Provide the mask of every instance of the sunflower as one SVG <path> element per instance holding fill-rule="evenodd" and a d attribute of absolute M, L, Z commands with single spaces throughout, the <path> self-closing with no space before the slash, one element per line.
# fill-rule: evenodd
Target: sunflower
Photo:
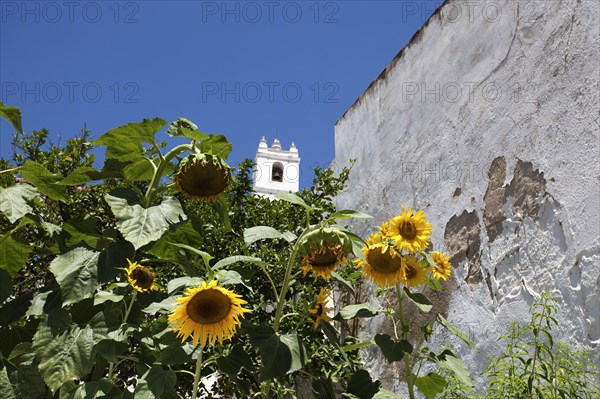
<path fill-rule="evenodd" d="M 310 233 L 305 236 L 301 245 L 301 254 L 303 254 L 302 268 L 304 276 L 310 271 L 315 277 L 320 277 L 327 281 L 331 278 L 331 273 L 341 264 L 348 262 L 347 253 L 351 251 L 351 242 L 344 232 L 334 227 L 329 227 L 325 228 L 321 228 Z"/>
<path fill-rule="evenodd" d="M 315 316 L 313 323 L 314 327 L 317 328 L 322 320 L 327 322 L 331 320 L 329 313 L 332 309 L 326 306 L 329 301 L 330 291 L 326 288 L 321 288 L 321 289 L 316 299 L 314 308 L 312 308 L 309 312 Z"/>
<path fill-rule="evenodd" d="M 432 233 L 431 230 L 431 224 L 427 222 L 423 210 L 419 210 L 417 213 L 413 214 L 412 206 L 408 211 L 402 205 L 402 214 L 389 220 L 389 223 L 382 224 L 382 232 L 388 237 L 395 240 L 395 244 L 398 250 L 406 250 L 414 253 L 425 249 L 429 244 L 429 237 Z"/>
<path fill-rule="evenodd" d="M 383 241 L 383 237 L 381 233 L 375 233 L 367 239 L 366 244 L 362 250 L 365 260 L 359 259 L 356 260 L 357 265 L 361 267 L 363 272 L 374 282 L 381 287 L 385 288 L 394 286 L 398 280 L 402 276 L 403 262 L 402 258 L 393 246 Z"/>
<path fill-rule="evenodd" d="M 148 268 L 140 265 L 136 262 L 131 262 L 128 258 L 127 261 L 129 266 L 126 270 L 128 280 L 131 286 L 136 290 L 140 292 L 144 292 L 157 291 L 159 287 L 155 284 L 155 280 L 156 276 L 155 273 Z"/>
<path fill-rule="evenodd" d="M 200 342 L 203 348 L 208 343 L 213 346 L 217 339 L 220 343 L 225 339 L 229 339 L 235 332 L 240 322 L 239 317 L 244 317 L 244 313 L 252 311 L 241 306 L 248 303 L 233 292 L 217 285 L 217 281 L 213 279 L 210 283 L 202 282 L 200 287 L 188 288 L 184 296 L 176 300 L 181 304 L 168 316 L 168 322 L 173 324 L 172 330 L 177 331 L 177 337 L 182 337 L 182 342 L 192 335 L 194 347 Z"/>
<path fill-rule="evenodd" d="M 229 166 L 217 156 L 196 152 L 181 161 L 177 172 L 175 176 L 175 182 L 180 192 L 189 197 L 195 200 L 208 202 L 216 200 L 217 196 L 225 191 L 228 187 L 231 181 L 231 172 Z"/>
<path fill-rule="evenodd" d="M 446 254 L 435 251 L 430 254 L 432 258 L 436 264 L 434 265 L 430 265 L 430 269 L 434 278 L 438 279 L 442 279 L 446 280 L 451 274 L 451 265 L 449 261 L 449 256 L 446 256 Z"/>
<path fill-rule="evenodd" d="M 403 270 L 400 281 L 404 285 L 408 287 L 416 287 L 422 285 L 426 282 L 426 268 L 413 256 L 405 256 L 404 259 L 404 263 Z"/>

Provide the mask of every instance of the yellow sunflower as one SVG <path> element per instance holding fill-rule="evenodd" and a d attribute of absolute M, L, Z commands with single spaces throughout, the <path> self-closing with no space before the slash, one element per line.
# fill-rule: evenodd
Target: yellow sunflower
<path fill-rule="evenodd" d="M 442 279 L 446 280 L 451 274 L 451 265 L 449 261 L 449 257 L 444 253 L 442 253 L 435 251 L 430 254 L 436 265 L 431 265 L 430 268 L 433 277 L 437 279 Z"/>
<path fill-rule="evenodd" d="M 215 201 L 219 194 L 223 193 L 228 187 L 231 181 L 231 172 L 229 166 L 217 156 L 197 152 L 182 160 L 175 176 L 175 182 L 179 191 L 185 195 L 195 200 L 208 202 Z"/>
<path fill-rule="evenodd" d="M 155 284 L 155 280 L 156 276 L 155 273 L 148 268 L 140 265 L 136 262 L 131 262 L 128 258 L 127 261 L 129 266 L 126 270 L 128 280 L 131 286 L 136 290 L 140 292 L 144 292 L 157 291 L 159 287 Z"/>
<path fill-rule="evenodd" d="M 381 287 L 385 288 L 394 286 L 398 280 L 402 276 L 403 264 L 403 259 L 393 246 L 383 241 L 382 233 L 375 233 L 367 239 L 366 244 L 362 250 L 366 262 L 361 259 L 356 260 L 357 265 L 361 267 L 364 274 L 368 276 L 371 280 Z"/>
<path fill-rule="evenodd" d="M 225 339 L 231 338 L 240 324 L 239 317 L 244 317 L 244 313 L 252 311 L 241 306 L 248 303 L 233 292 L 217 285 L 217 281 L 213 279 L 210 283 L 202 282 L 200 287 L 188 289 L 183 297 L 176 299 L 181 304 L 169 315 L 168 322 L 173 324 L 172 329 L 177 332 L 177 337 L 182 337 L 182 343 L 192 334 L 193 346 L 198 345 L 199 340 L 203 348 L 208 343 L 213 346 L 217 339 L 220 343 Z"/>
<path fill-rule="evenodd" d="M 332 309 L 326 306 L 329 300 L 330 295 L 330 291 L 326 288 L 321 288 L 321 289 L 316 299 L 314 308 L 310 309 L 310 313 L 314 315 L 315 317 L 313 321 L 314 328 L 318 328 L 320 323 L 322 320 L 327 322 L 331 320 L 331 317 L 329 317 L 329 313 Z"/>
<path fill-rule="evenodd" d="M 429 244 L 431 232 L 431 224 L 426 221 L 426 217 L 422 209 L 413 215 L 412 207 L 407 210 L 402 205 L 402 214 L 389 220 L 389 223 L 382 224 L 382 230 L 389 238 L 393 239 L 398 250 L 406 250 L 414 253 L 425 249 Z"/>
<path fill-rule="evenodd" d="M 404 262 L 403 271 L 400 280 L 402 284 L 408 287 L 416 287 L 422 285 L 426 282 L 426 268 L 413 256 L 404 256 Z"/>
<path fill-rule="evenodd" d="M 351 250 L 351 242 L 347 236 L 341 231 L 334 227 L 329 227 L 325 228 L 321 228 L 310 233 L 305 236 L 301 245 L 301 255 L 303 255 L 302 268 L 304 276 L 310 271 L 315 278 L 320 277 L 327 281 L 330 279 L 332 271 L 348 260 L 347 255 Z"/>

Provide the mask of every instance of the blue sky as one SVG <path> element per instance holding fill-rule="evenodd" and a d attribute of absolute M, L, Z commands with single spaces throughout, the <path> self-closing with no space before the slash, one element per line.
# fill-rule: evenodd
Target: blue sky
<path fill-rule="evenodd" d="M 224 133 L 232 143 L 234 149 L 228 161 L 233 165 L 248 157 L 253 158 L 262 135 L 266 136 L 270 144 L 277 135 L 285 149 L 294 141 L 302 157 L 300 187 L 311 185 L 313 165 L 328 166 L 334 157 L 334 124 L 361 94 L 434 11 L 441 1 L 93 1 L 0 1 L 0 101 L 22 108 L 24 129 L 28 131 L 47 128 L 55 139 L 74 136 L 85 123 L 96 138 L 113 127 L 145 118 L 161 117 L 170 122 L 180 116 L 193 120 L 205 133 Z M 9 155 L 12 126 L 0 120 L 1 156 Z"/>

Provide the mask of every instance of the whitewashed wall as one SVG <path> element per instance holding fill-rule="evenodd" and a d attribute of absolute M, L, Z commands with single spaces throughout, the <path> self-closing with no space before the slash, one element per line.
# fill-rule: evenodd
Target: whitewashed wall
<path fill-rule="evenodd" d="M 348 165 L 350 159 L 356 159 L 348 188 L 337 200 L 338 206 L 372 213 L 379 221 L 399 213 L 401 204 L 423 208 L 434 228 L 433 245 L 451 254 L 454 268 L 449 298 L 441 298 L 439 306 L 449 320 L 468 332 L 480 350 L 476 353 L 457 343 L 461 353 L 475 375 L 484 368 L 484 359 L 500 350 L 496 340 L 511 320 L 527 321 L 529 306 L 542 290 L 552 290 L 558 298 L 561 328 L 557 336 L 572 344 L 597 351 L 600 343 L 600 198 L 599 101 L 600 37 L 599 2 L 586 0 L 544 1 L 451 1 L 446 1 L 338 122 L 335 127 L 336 166 Z M 371 371 L 378 377 L 392 376 L 397 370 L 388 367 L 375 348 L 364 352 Z M 380 318 L 366 324 L 362 334 L 370 337 L 386 327 Z M 374 223 L 355 224 L 355 228 L 367 235 Z M 449 337 L 438 331 L 438 341 Z"/>

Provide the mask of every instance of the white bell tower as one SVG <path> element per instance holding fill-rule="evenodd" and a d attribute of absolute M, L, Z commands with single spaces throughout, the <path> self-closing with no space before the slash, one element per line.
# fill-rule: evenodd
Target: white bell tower
<path fill-rule="evenodd" d="M 276 137 L 270 149 L 264 136 L 263 136 L 259 144 L 255 159 L 256 164 L 253 174 L 254 189 L 257 194 L 272 198 L 279 192 L 290 192 L 294 193 L 299 191 L 300 168 L 299 167 L 300 159 L 298 154 L 298 150 L 293 142 L 289 150 L 283 150 L 281 144 Z"/>

